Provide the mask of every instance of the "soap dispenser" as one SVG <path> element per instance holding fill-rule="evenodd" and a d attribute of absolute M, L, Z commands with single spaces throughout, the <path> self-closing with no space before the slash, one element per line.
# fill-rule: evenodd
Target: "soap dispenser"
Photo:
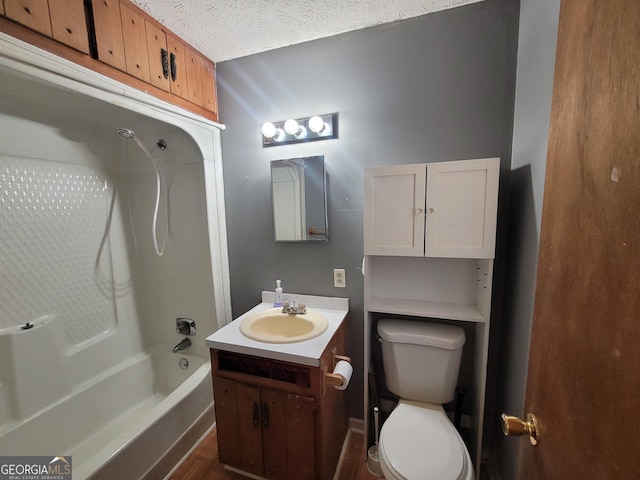
<path fill-rule="evenodd" d="M 281 286 L 281 280 L 276 280 L 276 285 L 274 301 L 273 307 L 282 307 L 283 305 L 283 290 Z"/>

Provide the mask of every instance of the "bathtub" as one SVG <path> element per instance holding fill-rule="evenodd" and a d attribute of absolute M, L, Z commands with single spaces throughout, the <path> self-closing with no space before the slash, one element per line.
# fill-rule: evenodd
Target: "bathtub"
<path fill-rule="evenodd" d="M 71 456 L 73 479 L 163 479 L 214 422 L 209 354 L 204 339 L 231 319 L 220 143 L 221 125 L 205 120 L 0 33 L 0 256 L 0 455 Z M 176 332 L 177 318 L 191 318 L 197 323 L 191 347 L 173 354 L 172 349 L 185 337 Z"/>

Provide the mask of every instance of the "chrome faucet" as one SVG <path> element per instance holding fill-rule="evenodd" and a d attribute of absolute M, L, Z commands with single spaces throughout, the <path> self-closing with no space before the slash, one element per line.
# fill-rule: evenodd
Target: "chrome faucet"
<path fill-rule="evenodd" d="M 297 302 L 295 301 L 290 302 L 288 299 L 285 299 L 283 303 L 282 313 L 291 314 L 295 315 L 296 314 L 305 314 L 307 310 L 304 302 L 300 301 Z"/>
<path fill-rule="evenodd" d="M 177 345 L 173 347 L 172 351 L 173 353 L 177 353 L 186 349 L 190 347 L 192 344 L 191 340 L 189 338 L 185 337 L 184 339 L 180 341 Z"/>

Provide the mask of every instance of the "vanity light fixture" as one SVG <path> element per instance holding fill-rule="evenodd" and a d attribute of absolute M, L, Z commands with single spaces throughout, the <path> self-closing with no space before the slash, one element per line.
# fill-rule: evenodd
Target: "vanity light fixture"
<path fill-rule="evenodd" d="M 263 147 L 281 145 L 326 139 L 337 138 L 337 113 L 333 114 L 319 115 L 305 118 L 291 119 L 284 121 L 264 123 L 261 128 L 262 135 Z"/>

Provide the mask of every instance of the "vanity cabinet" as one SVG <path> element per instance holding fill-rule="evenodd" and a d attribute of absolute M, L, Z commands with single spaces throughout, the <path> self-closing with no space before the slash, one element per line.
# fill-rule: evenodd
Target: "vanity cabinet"
<path fill-rule="evenodd" d="M 494 258 L 499 169 L 499 158 L 469 160 L 366 168 L 365 173 L 365 186 L 364 247 L 365 255 L 418 256 L 461 258 Z"/>
<path fill-rule="evenodd" d="M 214 397 L 216 401 L 216 413 L 220 461 L 250 473 L 272 479 L 303 478 L 313 479 L 316 471 L 314 446 L 316 405 L 314 398 L 251 385 L 218 377 L 214 384 Z M 295 471 L 295 476 L 288 474 Z"/>
<path fill-rule="evenodd" d="M 380 406 L 384 414 L 389 412 L 377 392 L 384 391 L 382 366 L 373 361 L 381 355 L 377 338 L 377 322 L 384 317 L 398 317 L 457 324 L 465 329 L 467 339 L 464 349 L 460 381 L 467 391 L 465 410 L 469 415 L 468 446 L 477 474 L 479 470 L 481 452 L 494 260 L 498 202 L 499 158 L 490 158 L 445 162 L 365 168 L 364 217 L 365 369 L 365 426 L 369 444 L 373 443 L 372 406 Z"/>
<path fill-rule="evenodd" d="M 4 32 L 157 97 L 215 121 L 218 121 L 215 71 L 215 64 L 176 36 L 129 0 L 5 0 L 0 2 L 0 31 Z"/>
<path fill-rule="evenodd" d="M 89 41 L 85 11 L 83 0 L 4 0 L 4 11 L 0 10 L 1 14 L 33 30 L 84 53 L 89 53 Z"/>
<path fill-rule="evenodd" d="M 346 351 L 346 322 L 343 322 L 324 349 L 317 366 L 295 363 L 261 356 L 211 348 L 214 398 L 219 457 L 221 462 L 242 472 L 277 480 L 293 479 L 330 480 L 334 475 L 348 427 L 346 391 L 334 389 L 327 381 L 325 375 L 333 370 L 338 355 Z"/>

